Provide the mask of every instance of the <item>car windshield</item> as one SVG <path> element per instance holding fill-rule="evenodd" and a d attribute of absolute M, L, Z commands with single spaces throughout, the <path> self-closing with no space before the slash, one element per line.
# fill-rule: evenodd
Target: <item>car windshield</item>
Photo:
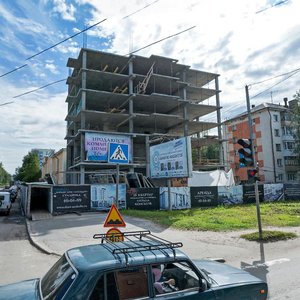
<path fill-rule="evenodd" d="M 40 283 L 40 288 L 43 299 L 51 300 L 54 299 L 61 299 L 64 295 L 76 277 L 76 273 L 69 263 L 65 255 L 63 255 L 53 266 L 45 275 L 42 279 Z"/>

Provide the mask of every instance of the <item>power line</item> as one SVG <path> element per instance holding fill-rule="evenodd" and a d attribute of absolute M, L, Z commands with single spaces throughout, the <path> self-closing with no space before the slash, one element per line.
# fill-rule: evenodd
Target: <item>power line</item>
<path fill-rule="evenodd" d="M 62 82 L 62 81 L 66 81 L 67 80 L 66 78 L 64 79 L 58 80 L 54 82 L 52 82 L 50 83 L 35 89 L 29 91 L 18 95 L 13 97 L 14 98 L 18 98 L 25 95 L 32 93 L 45 88 L 52 85 Z"/>
<path fill-rule="evenodd" d="M 26 59 L 24 60 L 29 60 L 49 50 L 61 44 L 70 39 L 75 37 L 80 34 L 94 27 L 107 20 L 108 19 L 103 19 L 103 20 L 96 23 L 75 34 L 49 47 L 33 55 Z"/>
<path fill-rule="evenodd" d="M 268 91 L 274 87 L 280 84 L 290 78 L 296 74 L 300 71 L 300 67 L 299 69 L 286 78 L 280 81 L 268 88 L 259 93 L 252 97 L 250 98 L 252 99 Z"/>
<path fill-rule="evenodd" d="M 262 81 L 250 84 L 247 86 L 251 86 L 263 83 L 267 81 L 275 79 L 279 77 L 285 76 L 295 72 L 298 72 L 300 69 L 300 67 L 292 71 L 278 75 L 267 79 L 263 80 Z"/>
<path fill-rule="evenodd" d="M 157 0 L 155 1 L 151 3 L 150 3 L 142 8 L 124 17 L 121 19 L 125 19 L 143 10 L 159 1 L 160 0 Z"/>
<path fill-rule="evenodd" d="M 166 37 L 154 42 L 147 45 L 143 47 L 133 51 L 127 54 L 126 56 L 137 52 L 149 47 L 153 45 L 163 41 L 170 38 L 177 36 L 192 29 L 196 27 L 197 26 L 193 26 L 189 28 L 177 33 Z"/>
<path fill-rule="evenodd" d="M 82 33 L 87 31 L 92 28 L 107 20 L 108 19 L 103 19 L 103 20 L 98 22 L 71 36 L 41 51 L 25 59 L 27 61 L 49 50 L 56 47 L 57 46 L 67 41 L 68 40 L 73 38 Z M 29 64 L 25 64 L 12 70 L 1 75 L 0 74 L 0 78 L 12 73 L 21 69 L 22 68 L 26 67 Z"/>
<path fill-rule="evenodd" d="M 264 8 L 256 12 L 256 14 L 263 12 L 269 9 L 283 4 L 289 1 L 290 0 L 283 0 L 281 1 L 280 1 L 274 4 Z"/>
<path fill-rule="evenodd" d="M 8 102 L 0 104 L 0 106 L 3 106 L 8 105 L 14 103 L 14 101 L 9 101 L 11 102 Z"/>
<path fill-rule="evenodd" d="M 25 64 L 21 66 L 16 68 L 1 75 L 0 74 L 0 78 L 5 76 L 18 70 L 27 66 L 29 64 Z"/>

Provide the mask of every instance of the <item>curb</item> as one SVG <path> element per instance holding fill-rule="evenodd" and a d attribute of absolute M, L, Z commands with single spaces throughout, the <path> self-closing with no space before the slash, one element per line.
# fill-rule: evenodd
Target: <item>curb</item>
<path fill-rule="evenodd" d="M 60 257 L 61 257 L 61 255 L 54 252 L 49 251 L 43 247 L 31 236 L 31 232 L 30 227 L 31 229 L 30 223 L 26 217 L 25 216 L 25 220 L 26 228 L 27 232 L 30 243 L 32 245 L 37 249 L 43 253 L 49 255 L 54 255 Z"/>

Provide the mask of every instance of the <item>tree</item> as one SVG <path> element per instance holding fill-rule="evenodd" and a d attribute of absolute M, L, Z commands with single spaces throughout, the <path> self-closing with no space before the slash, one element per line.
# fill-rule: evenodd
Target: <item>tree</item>
<path fill-rule="evenodd" d="M 4 169 L 2 162 L 0 162 L 0 184 L 1 186 L 5 186 L 10 184 L 11 178 L 10 174 Z"/>
<path fill-rule="evenodd" d="M 16 173 L 15 180 L 18 180 L 26 182 L 34 182 L 39 180 L 41 176 L 41 171 L 39 165 L 39 161 L 37 153 L 29 152 L 25 157 L 24 155 L 22 167 L 20 167 L 16 169 Z"/>

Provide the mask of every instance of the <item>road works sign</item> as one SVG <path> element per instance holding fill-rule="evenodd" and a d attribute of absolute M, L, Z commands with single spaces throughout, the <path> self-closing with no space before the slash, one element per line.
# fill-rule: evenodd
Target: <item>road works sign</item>
<path fill-rule="evenodd" d="M 124 237 L 123 233 L 118 229 L 116 228 L 112 228 L 108 230 L 106 234 L 106 238 L 110 240 L 112 242 L 120 242 L 124 241 Z"/>
<path fill-rule="evenodd" d="M 129 161 L 129 148 L 127 144 L 124 144 L 110 143 L 109 148 L 109 160 L 107 161 L 114 163 L 128 163 Z"/>
<path fill-rule="evenodd" d="M 113 204 L 106 218 L 104 225 L 104 227 L 126 227 L 126 225 L 119 212 L 116 206 Z"/>

